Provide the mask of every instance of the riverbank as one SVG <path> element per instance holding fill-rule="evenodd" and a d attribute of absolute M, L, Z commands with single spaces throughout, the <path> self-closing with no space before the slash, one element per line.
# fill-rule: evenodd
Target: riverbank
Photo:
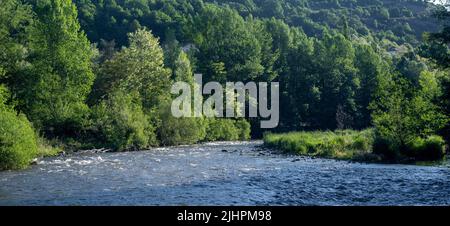
<path fill-rule="evenodd" d="M 418 140 L 410 144 L 407 150 L 398 150 L 394 153 L 387 153 L 383 150 L 379 150 L 380 146 L 379 141 L 376 141 L 375 135 L 372 129 L 360 131 L 349 130 L 330 132 L 332 131 L 299 132 L 295 132 L 280 134 L 273 134 L 269 133 L 264 135 L 264 146 L 275 149 L 304 156 L 316 157 L 370 163 L 391 163 L 412 164 L 410 163 L 428 164 L 441 161 L 445 158 L 445 145 L 438 141 L 433 137 L 423 140 Z M 421 156 L 433 156 L 433 158 L 425 158 Z M 437 154 L 429 154 L 432 153 L 441 153 L 441 155 Z"/>
<path fill-rule="evenodd" d="M 359 132 L 347 130 L 345 131 L 330 132 L 332 131 L 322 132 L 318 131 L 314 132 L 295 132 L 280 134 L 266 134 L 264 137 L 264 144 L 266 147 L 273 148 L 288 152 L 306 156 L 328 158 L 340 160 L 348 160 L 370 162 L 381 162 L 382 157 L 373 153 L 372 148 L 374 141 L 373 130 L 367 130 Z"/>

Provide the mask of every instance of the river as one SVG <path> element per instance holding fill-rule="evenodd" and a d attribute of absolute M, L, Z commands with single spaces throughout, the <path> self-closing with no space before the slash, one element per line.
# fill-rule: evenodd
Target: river
<path fill-rule="evenodd" d="M 148 151 L 115 153 L 95 153 L 87 151 L 59 157 L 42 159 L 37 164 L 25 170 L 0 172 L 0 205 L 450 205 L 450 169 L 448 165 L 436 166 L 366 164 L 284 155 L 273 151 L 260 149 L 261 141 L 251 142 L 223 142 L 198 145 L 166 148 L 156 148 Z"/>

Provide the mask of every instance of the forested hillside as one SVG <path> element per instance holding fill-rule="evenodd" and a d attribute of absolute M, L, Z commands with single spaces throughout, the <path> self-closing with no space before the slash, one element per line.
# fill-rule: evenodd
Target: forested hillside
<path fill-rule="evenodd" d="M 122 150 L 144 149 L 152 146 L 187 144 L 204 141 L 250 139 L 250 127 L 253 138 L 260 138 L 265 130 L 259 129 L 259 119 L 173 118 L 170 113 L 170 104 L 174 96 L 170 94 L 170 85 L 177 81 L 185 81 L 193 85 L 193 72 L 203 74 L 204 82 L 215 81 L 222 83 L 231 81 L 280 82 L 280 124 L 274 131 L 357 129 L 375 128 L 376 145 L 389 154 L 405 151 L 413 157 L 416 149 L 427 150 L 429 137 L 438 157 L 442 157 L 444 140 L 433 136 L 439 134 L 448 139 L 448 111 L 449 65 L 448 12 L 443 7 L 421 1 L 407 0 L 324 0 L 320 1 L 298 0 L 246 0 L 224 1 L 188 0 L 0 0 L 0 122 L 0 169 L 21 168 L 40 150 L 48 150 L 51 144 L 74 149 L 100 147 Z"/>
<path fill-rule="evenodd" d="M 138 0 L 134 1 L 114 0 L 97 1 L 85 0 L 74 0 L 80 12 L 80 23 L 91 41 L 97 42 L 101 39 L 108 40 L 115 40 L 118 45 L 126 45 L 126 34 L 133 31 L 137 28 L 143 26 L 151 28 L 155 35 L 164 39 L 168 28 L 176 31 L 179 39 L 183 41 L 189 41 L 188 36 L 190 32 L 185 28 L 201 10 L 207 2 L 216 4 L 234 9 L 244 18 L 250 16 L 257 18 L 274 18 L 282 20 L 290 26 L 300 27 L 308 36 L 316 36 L 322 34 L 325 28 L 337 29 L 349 35 L 363 36 L 372 35 L 379 39 L 385 39 L 401 44 L 408 43 L 416 46 L 421 40 L 423 32 L 434 32 L 438 30 L 437 20 L 430 16 L 434 6 L 426 1 L 420 0 L 357 0 L 249 0 L 225 0 L 221 1 L 207 0 L 177 0 L 173 1 L 165 0 Z"/>

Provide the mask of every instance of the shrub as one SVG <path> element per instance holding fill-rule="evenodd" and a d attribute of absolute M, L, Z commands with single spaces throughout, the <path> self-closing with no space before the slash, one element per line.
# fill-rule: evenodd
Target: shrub
<path fill-rule="evenodd" d="M 239 140 L 249 140 L 251 137 L 250 132 L 251 134 L 251 126 L 249 122 L 243 119 L 239 120 L 238 119 L 235 123 L 235 125 L 238 130 L 239 136 L 238 134 Z"/>
<path fill-rule="evenodd" d="M 192 117 L 186 118 L 176 118 L 172 116 L 170 111 L 170 107 L 164 107 L 160 114 L 161 121 L 161 125 L 158 129 L 159 140 L 162 145 L 171 145 L 192 144 L 205 139 L 206 134 L 206 120 L 202 118 L 196 118 Z"/>
<path fill-rule="evenodd" d="M 250 139 L 250 124 L 246 120 L 242 119 L 238 120 L 226 119 L 222 119 L 208 118 L 208 123 L 205 141 L 221 141 L 242 140 L 246 140 Z"/>
<path fill-rule="evenodd" d="M 206 140 L 209 141 L 221 141 L 238 140 L 239 136 L 239 132 L 235 125 L 233 120 L 227 119 L 209 119 L 208 122 L 209 120 L 206 136 Z"/>
<path fill-rule="evenodd" d="M 13 111 L 0 106 L 0 170 L 13 169 L 21 169 L 27 167 L 31 161 L 36 156 L 37 150 L 37 146 L 35 133 L 30 123 L 24 115 L 18 115 Z"/>
<path fill-rule="evenodd" d="M 443 138 L 439 136 L 434 135 L 429 137 L 425 140 L 424 145 L 422 150 L 423 151 L 418 153 L 418 157 L 423 160 L 439 160 L 443 158 L 445 154 L 445 142 Z"/>
<path fill-rule="evenodd" d="M 445 142 L 443 138 L 439 136 L 430 136 L 425 139 L 419 137 L 407 143 L 405 150 L 407 150 L 407 155 L 414 158 L 416 160 L 428 161 L 439 160 L 443 158 L 445 154 Z"/>
<path fill-rule="evenodd" d="M 394 160 L 399 159 L 401 147 L 395 140 L 380 136 L 376 136 L 373 146 L 373 152 L 376 154 L 381 155 L 384 160 Z"/>
<path fill-rule="evenodd" d="M 139 149 L 148 147 L 151 145 L 156 145 L 157 143 L 154 127 L 150 124 L 149 119 L 144 113 L 139 99 L 134 93 L 128 94 L 119 91 L 112 94 L 108 99 L 93 107 L 92 112 L 93 125 L 92 130 L 94 134 L 99 134 L 101 142 L 106 146 L 119 151 L 133 149 Z"/>

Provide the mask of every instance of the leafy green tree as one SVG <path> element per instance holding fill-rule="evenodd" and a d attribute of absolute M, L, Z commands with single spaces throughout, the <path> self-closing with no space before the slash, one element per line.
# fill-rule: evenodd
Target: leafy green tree
<path fill-rule="evenodd" d="M 93 133 L 98 130 L 102 136 L 102 140 L 111 147 L 120 150 L 132 148 L 141 148 L 157 145 L 156 130 L 161 122 L 158 112 L 170 98 L 168 91 L 171 83 L 170 78 L 170 71 L 163 67 L 163 52 L 157 39 L 148 30 L 140 30 L 129 34 L 129 38 L 130 46 L 119 51 L 109 60 L 105 61 L 101 67 L 100 72 L 95 82 L 91 96 L 92 102 L 96 103 L 93 108 Z"/>
<path fill-rule="evenodd" d="M 69 0 L 40 0 L 35 2 L 34 9 L 36 13 L 36 19 L 30 29 L 29 42 L 29 61 L 31 65 L 24 70 L 17 74 L 15 83 L 12 88 L 13 93 L 20 99 L 18 108 L 27 114 L 33 123 L 49 135 L 57 136 L 74 135 L 83 125 L 83 121 L 88 111 L 88 107 L 84 103 L 86 97 L 90 91 L 94 77 L 91 60 L 92 54 L 90 44 L 85 35 L 81 30 L 77 18 L 77 12 L 74 4 Z"/>
<path fill-rule="evenodd" d="M 365 128 L 371 125 L 371 111 L 369 107 L 371 102 L 374 101 L 374 95 L 376 88 L 378 85 L 378 79 L 388 76 L 390 66 L 389 63 L 382 59 L 381 55 L 376 52 L 372 47 L 366 44 L 360 44 L 355 46 L 355 60 L 354 64 L 358 71 L 359 89 L 356 95 L 357 112 L 355 119 L 355 127 L 360 129 Z"/>
<path fill-rule="evenodd" d="M 272 17 L 281 19 L 282 18 L 284 17 L 284 10 L 280 1 L 274 0 L 264 0 L 261 7 L 262 9 L 261 15 L 268 18 L 272 18 Z"/>
<path fill-rule="evenodd" d="M 357 71 L 353 64 L 354 58 L 354 50 L 351 42 L 342 35 L 338 34 L 334 35 L 326 34 L 323 40 L 315 42 L 315 50 L 314 54 L 316 57 L 313 62 L 314 66 L 311 72 L 315 77 L 313 86 L 309 90 L 316 88 L 320 94 L 320 98 L 318 102 L 312 103 L 311 119 L 313 124 L 321 129 L 334 129 L 341 125 L 347 128 L 353 127 L 351 118 L 356 111 L 355 94 L 358 87 Z M 344 121 L 339 121 L 340 117 L 337 114 L 340 107 L 343 114 L 348 115 Z"/>
<path fill-rule="evenodd" d="M 194 84 L 194 81 L 192 69 L 188 56 L 184 51 L 180 51 L 180 52 L 175 62 L 174 73 L 173 71 L 174 77 L 174 81 L 181 81 L 186 82 L 192 85 Z"/>
<path fill-rule="evenodd" d="M 443 75 L 440 78 L 440 83 L 443 89 L 443 94 L 440 102 L 440 106 L 444 109 L 447 116 L 450 116 L 450 99 L 449 95 L 450 91 L 450 50 L 449 46 L 450 42 L 450 12 L 446 8 L 442 7 L 436 11 L 434 16 L 439 19 L 443 27 L 440 32 L 433 33 L 429 33 L 425 34 L 425 41 L 420 48 L 420 54 L 432 60 L 440 69 L 444 71 Z M 450 141 L 450 121 L 440 132 L 445 138 L 448 144 Z M 444 6 L 448 7 L 450 4 L 447 0 Z"/>
<path fill-rule="evenodd" d="M 439 83 L 438 78 L 436 74 L 428 71 L 423 71 L 420 76 L 419 81 L 419 87 L 411 101 L 412 109 L 411 114 L 416 116 L 414 122 L 415 126 L 411 129 L 422 136 L 430 136 L 436 134 L 439 130 L 443 128 L 448 121 L 448 114 L 447 116 L 443 113 L 443 109 L 438 105 L 438 101 L 442 96 L 442 89 Z"/>
<path fill-rule="evenodd" d="M 36 157 L 38 148 L 37 145 L 35 133 L 30 123 L 23 114 L 17 115 L 17 113 L 9 109 L 5 109 L 0 106 L 0 170 L 13 169 L 21 169 L 27 167 L 33 158 Z"/>
<path fill-rule="evenodd" d="M 312 62 L 313 58 L 314 44 L 314 40 L 307 37 L 305 33 L 300 33 L 295 39 L 297 43 L 293 44 L 291 48 L 289 42 L 285 42 L 287 50 L 286 56 L 283 56 L 285 63 L 280 62 L 283 68 L 279 78 L 281 89 L 285 91 L 281 93 L 280 104 L 281 121 L 280 125 L 290 130 L 304 129 L 310 121 L 311 114 L 311 105 L 320 100 L 320 92 L 314 83 L 316 80 L 315 76 L 312 72 L 314 66 Z"/>
<path fill-rule="evenodd" d="M 0 83 L 7 83 L 10 85 L 15 81 L 14 73 L 22 69 L 27 66 L 26 58 L 28 54 L 27 41 L 28 30 L 33 20 L 33 14 L 31 8 L 27 5 L 22 4 L 21 1 L 15 0 L 0 0 L 1 7 L 0 11 Z"/>
<path fill-rule="evenodd" d="M 256 79 L 263 73 L 264 69 L 261 63 L 261 47 L 256 37 L 251 32 L 245 20 L 233 10 L 227 7 L 222 8 L 208 3 L 205 7 L 194 20 L 192 27 L 194 31 L 192 36 L 199 49 L 197 57 L 199 62 L 203 62 L 199 66 L 199 72 L 208 75 L 207 70 L 212 64 L 223 62 L 227 73 L 227 77 L 217 81 L 221 82 L 230 81 L 247 81 L 251 79 Z M 206 77 L 205 80 L 208 81 L 212 78 Z"/>
<path fill-rule="evenodd" d="M 129 34 L 129 38 L 130 46 L 123 49 L 115 55 L 112 59 L 105 62 L 100 70 L 98 77 L 95 82 L 93 92 L 91 96 L 94 99 L 104 99 L 111 93 L 117 90 L 121 90 L 125 92 L 137 91 L 142 101 L 143 109 L 146 114 L 153 112 L 160 102 L 169 98 L 168 92 L 170 83 L 170 73 L 168 69 L 164 68 L 163 63 L 164 59 L 162 50 L 157 39 L 148 30 L 139 30 Z"/>
<path fill-rule="evenodd" d="M 375 151 L 394 159 L 399 158 L 400 154 L 416 157 L 412 154 L 408 153 L 417 139 L 427 138 L 437 133 L 448 122 L 448 117 L 444 115 L 441 108 L 436 104 L 436 100 L 442 93 L 437 81 L 436 75 L 430 72 L 422 72 L 419 79 L 419 85 L 414 85 L 411 81 L 400 75 L 385 77 L 380 79 L 376 93 L 376 99 L 372 102 L 373 116 L 373 122 L 375 126 L 377 139 L 375 145 Z"/>
<path fill-rule="evenodd" d="M 161 124 L 158 129 L 159 141 L 160 139 L 162 145 L 169 145 L 192 144 L 204 140 L 206 134 L 207 120 L 201 117 L 190 117 L 176 118 L 172 116 L 170 103 L 167 103 L 160 106 L 159 111 L 161 122 Z M 190 84 L 192 91 L 195 87 L 193 74 L 190 62 L 187 55 L 184 51 L 180 50 L 177 58 L 174 63 L 173 81 L 176 82 L 180 81 Z"/>
<path fill-rule="evenodd" d="M 173 30 L 168 30 L 166 33 L 166 39 L 163 44 L 162 46 L 164 51 L 164 65 L 172 70 L 172 79 L 175 77 L 174 73 L 176 66 L 175 64 L 182 50 L 181 49 L 180 44 L 176 38 L 175 33 Z"/>
<path fill-rule="evenodd" d="M 89 129 L 96 139 L 95 143 L 118 151 L 129 150 L 136 150 L 146 148 L 150 146 L 155 146 L 157 143 L 155 132 L 155 127 L 151 124 L 148 116 L 144 113 L 139 95 L 136 91 L 127 94 L 120 90 L 119 90 L 109 94 L 108 99 L 103 100 L 92 108 L 92 112 L 91 116 L 93 123 Z"/>

